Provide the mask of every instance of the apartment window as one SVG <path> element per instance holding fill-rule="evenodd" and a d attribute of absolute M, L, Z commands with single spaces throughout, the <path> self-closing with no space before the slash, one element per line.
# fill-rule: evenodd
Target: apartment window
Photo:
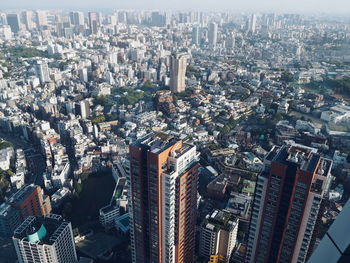
<path fill-rule="evenodd" d="M 307 184 L 301 182 L 297 182 L 297 186 L 301 187 L 302 188 L 307 189 Z"/>

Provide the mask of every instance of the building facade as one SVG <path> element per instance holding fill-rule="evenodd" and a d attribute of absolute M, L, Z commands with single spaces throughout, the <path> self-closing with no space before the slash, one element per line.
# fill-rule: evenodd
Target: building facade
<path fill-rule="evenodd" d="M 99 14 L 95 12 L 89 12 L 88 15 L 89 27 L 91 34 L 97 34 L 99 30 L 99 25 L 100 23 L 99 18 Z"/>
<path fill-rule="evenodd" d="M 10 27 L 12 32 L 14 33 L 18 33 L 20 30 L 20 19 L 18 14 L 8 14 L 7 17 L 7 22 Z"/>
<path fill-rule="evenodd" d="M 311 256 L 308 263 L 343 263 L 350 262 L 350 235 L 348 226 L 349 222 L 350 214 L 350 199 L 345 205 L 340 213 L 330 227 L 327 232 L 324 236 Z"/>
<path fill-rule="evenodd" d="M 40 186 L 32 185 L 27 185 L 22 188 L 15 193 L 7 200 L 2 204 L 0 206 L 0 236 L 7 236 L 11 237 L 15 229 L 29 216 L 44 216 L 50 214 L 51 210 L 51 204 L 50 200 L 48 196 L 44 196 L 42 190 Z"/>
<path fill-rule="evenodd" d="M 7 203 L 4 203 L 0 205 L 0 236 L 12 237 L 10 236 L 12 236 L 15 229 L 21 224 L 22 220 L 22 218 L 20 212 Z"/>
<path fill-rule="evenodd" d="M 185 78 L 187 66 L 187 55 L 182 53 L 178 54 L 173 54 L 170 59 L 170 88 L 171 92 L 175 93 L 184 92 L 186 88 L 185 83 Z"/>
<path fill-rule="evenodd" d="M 293 144 L 280 147 L 274 147 L 266 157 L 264 170 L 258 177 L 253 202 L 246 256 L 246 262 L 258 263 L 271 262 L 306 262 L 313 250 L 318 228 L 323 211 L 323 199 L 327 195 L 332 177 L 330 173 L 333 161 L 323 158 L 318 154 L 316 149 L 297 144 Z"/>
<path fill-rule="evenodd" d="M 185 140 L 185 136 L 168 133 L 152 133 L 130 146 L 130 174 L 128 178 L 130 187 L 129 192 L 129 206 L 132 259 L 134 263 L 161 263 L 165 262 L 180 263 L 193 262 L 195 243 L 195 225 L 196 217 L 198 156 L 195 146 Z"/>
<path fill-rule="evenodd" d="M 41 61 L 37 61 L 37 64 L 36 62 L 35 67 L 36 73 L 40 81 L 41 85 L 44 85 L 45 83 L 50 81 L 49 71 L 48 64 L 45 62 Z"/>
<path fill-rule="evenodd" d="M 13 207 L 20 211 L 21 215 L 23 219 L 27 218 L 29 216 L 45 216 L 51 213 L 51 203 L 49 197 L 44 195 L 40 186 L 32 185 L 27 185 L 19 190 L 13 195 L 11 197 L 7 202 Z"/>
<path fill-rule="evenodd" d="M 209 46 L 211 49 L 215 49 L 217 45 L 218 26 L 215 22 L 211 22 L 209 26 L 208 36 Z"/>
<path fill-rule="evenodd" d="M 22 263 L 32 262 L 39 263 L 76 263 L 77 259 L 71 223 L 64 221 L 61 216 L 54 215 L 43 217 L 28 217 L 15 231 L 13 238 L 13 240 L 19 262 Z"/>
<path fill-rule="evenodd" d="M 99 214 L 99 220 L 101 224 L 104 228 L 109 229 L 115 226 L 115 220 L 119 217 L 120 213 L 119 208 L 117 205 L 113 204 L 110 204 L 100 209 Z"/>
<path fill-rule="evenodd" d="M 236 244 L 238 227 L 238 220 L 233 214 L 226 211 L 221 211 L 216 210 L 212 214 L 207 216 L 202 223 L 200 228 L 199 247 L 199 255 L 202 257 L 208 258 L 209 261 L 213 258 L 218 258 L 220 262 L 229 262 L 231 254 Z"/>

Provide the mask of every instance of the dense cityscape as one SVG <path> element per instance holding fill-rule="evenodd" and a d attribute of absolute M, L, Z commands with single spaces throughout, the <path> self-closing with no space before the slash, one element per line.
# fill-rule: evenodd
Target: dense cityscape
<path fill-rule="evenodd" d="M 112 262 L 131 263 L 321 263 L 350 262 L 349 250 L 350 184 L 350 18 L 345 16 L 308 15 L 273 13 L 231 13 L 227 12 L 111 10 L 103 12 L 90 12 L 55 10 L 0 10 L 0 262 L 71 263 Z"/>

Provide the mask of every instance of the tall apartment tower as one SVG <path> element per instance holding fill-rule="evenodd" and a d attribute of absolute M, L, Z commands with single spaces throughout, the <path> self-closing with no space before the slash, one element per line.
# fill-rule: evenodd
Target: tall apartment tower
<path fill-rule="evenodd" d="M 83 26 L 84 24 L 84 13 L 82 12 L 70 12 L 69 14 L 70 22 L 72 25 L 79 26 Z"/>
<path fill-rule="evenodd" d="M 35 65 L 35 67 L 36 73 L 39 78 L 40 82 L 42 85 L 50 81 L 49 71 L 48 64 L 45 62 L 41 61 L 37 61 Z"/>
<path fill-rule="evenodd" d="M 198 154 L 195 146 L 185 140 L 186 136 L 170 133 L 151 133 L 130 146 L 130 174 L 127 178 L 130 188 L 129 202 L 132 255 L 132 263 L 190 263 L 194 261 L 196 212 L 197 192 L 197 186 Z"/>
<path fill-rule="evenodd" d="M 24 11 L 23 10 L 22 15 L 24 22 L 25 25 L 27 30 L 30 30 L 34 28 L 35 26 L 33 20 L 33 13 L 34 12 L 26 10 L 28 11 Z"/>
<path fill-rule="evenodd" d="M 232 214 L 223 210 L 224 211 L 215 210 L 214 212 L 206 217 L 202 223 L 199 230 L 200 234 L 199 243 L 199 255 L 208 259 L 212 257 L 217 257 L 222 262 L 229 262 L 231 254 L 235 246 L 237 238 L 238 226 L 239 219 Z"/>
<path fill-rule="evenodd" d="M 89 26 L 91 34 L 96 34 L 98 33 L 99 25 L 99 14 L 96 12 L 89 12 L 88 15 Z"/>
<path fill-rule="evenodd" d="M 217 45 L 218 26 L 215 22 L 213 22 L 209 24 L 209 30 L 208 34 L 209 46 L 211 49 L 215 49 Z"/>
<path fill-rule="evenodd" d="M 80 106 L 80 114 L 83 120 L 84 119 L 85 119 L 89 117 L 90 115 L 90 104 L 88 100 L 82 100 L 82 102 L 81 100 L 79 104 Z"/>
<path fill-rule="evenodd" d="M 18 14 L 7 14 L 7 22 L 10 27 L 12 32 L 14 33 L 18 33 L 20 29 L 20 19 Z"/>
<path fill-rule="evenodd" d="M 20 263 L 34 262 L 37 263 L 76 263 L 77 259 L 71 223 L 64 221 L 61 216 L 54 215 L 43 217 L 29 217 L 14 231 L 13 240 L 19 262 Z"/>
<path fill-rule="evenodd" d="M 256 14 L 252 14 L 250 19 L 249 22 L 249 32 L 254 33 L 255 33 L 256 29 L 256 24 L 257 18 Z"/>
<path fill-rule="evenodd" d="M 201 32 L 199 25 L 198 27 L 197 25 L 193 27 L 192 30 L 192 44 L 194 44 L 198 46 L 200 45 L 200 30 Z"/>
<path fill-rule="evenodd" d="M 180 54 L 173 54 L 170 59 L 170 88 L 171 92 L 176 93 L 182 92 L 186 90 L 185 82 L 185 78 L 187 66 L 187 54 L 183 53 L 178 53 Z"/>
<path fill-rule="evenodd" d="M 38 28 L 42 28 L 43 27 L 48 26 L 47 11 L 43 10 L 37 10 L 36 13 L 37 20 L 37 24 Z"/>
<path fill-rule="evenodd" d="M 246 262 L 256 263 L 279 262 L 296 262 L 301 263 L 306 261 L 312 252 L 315 242 L 319 224 L 323 213 L 324 204 L 323 199 L 328 193 L 332 176 L 330 174 L 332 161 L 319 156 L 316 149 L 296 144 L 273 148 L 265 158 L 265 170 L 258 176 L 253 202 L 246 256 Z"/>

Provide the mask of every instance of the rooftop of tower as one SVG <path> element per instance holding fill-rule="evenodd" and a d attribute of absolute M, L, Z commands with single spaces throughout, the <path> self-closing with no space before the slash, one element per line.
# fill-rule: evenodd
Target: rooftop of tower
<path fill-rule="evenodd" d="M 280 148 L 268 154 L 272 161 L 284 164 L 288 164 L 293 163 L 297 165 L 301 170 L 322 175 L 327 175 L 331 167 L 332 162 L 328 159 L 324 158 L 319 154 L 317 153 L 317 149 L 302 145 L 298 144 L 293 144 L 291 145 L 285 145 Z"/>
<path fill-rule="evenodd" d="M 52 245 L 68 224 L 68 222 L 64 221 L 62 217 L 58 215 L 52 215 L 48 216 L 37 217 L 31 216 L 26 219 L 14 232 L 14 237 L 23 241 L 35 244 L 43 244 Z"/>
<path fill-rule="evenodd" d="M 165 133 L 157 133 L 153 132 L 148 134 L 144 137 L 134 143 L 133 146 L 134 146 L 147 149 L 152 152 L 156 154 L 160 153 L 166 149 L 174 145 L 178 142 L 181 141 L 186 138 L 186 136 L 181 134 L 171 132 Z"/>
<path fill-rule="evenodd" d="M 27 185 L 19 190 L 15 193 L 9 198 L 8 203 L 14 204 L 15 205 L 19 205 L 30 195 L 35 191 L 38 186 L 34 185 Z"/>

